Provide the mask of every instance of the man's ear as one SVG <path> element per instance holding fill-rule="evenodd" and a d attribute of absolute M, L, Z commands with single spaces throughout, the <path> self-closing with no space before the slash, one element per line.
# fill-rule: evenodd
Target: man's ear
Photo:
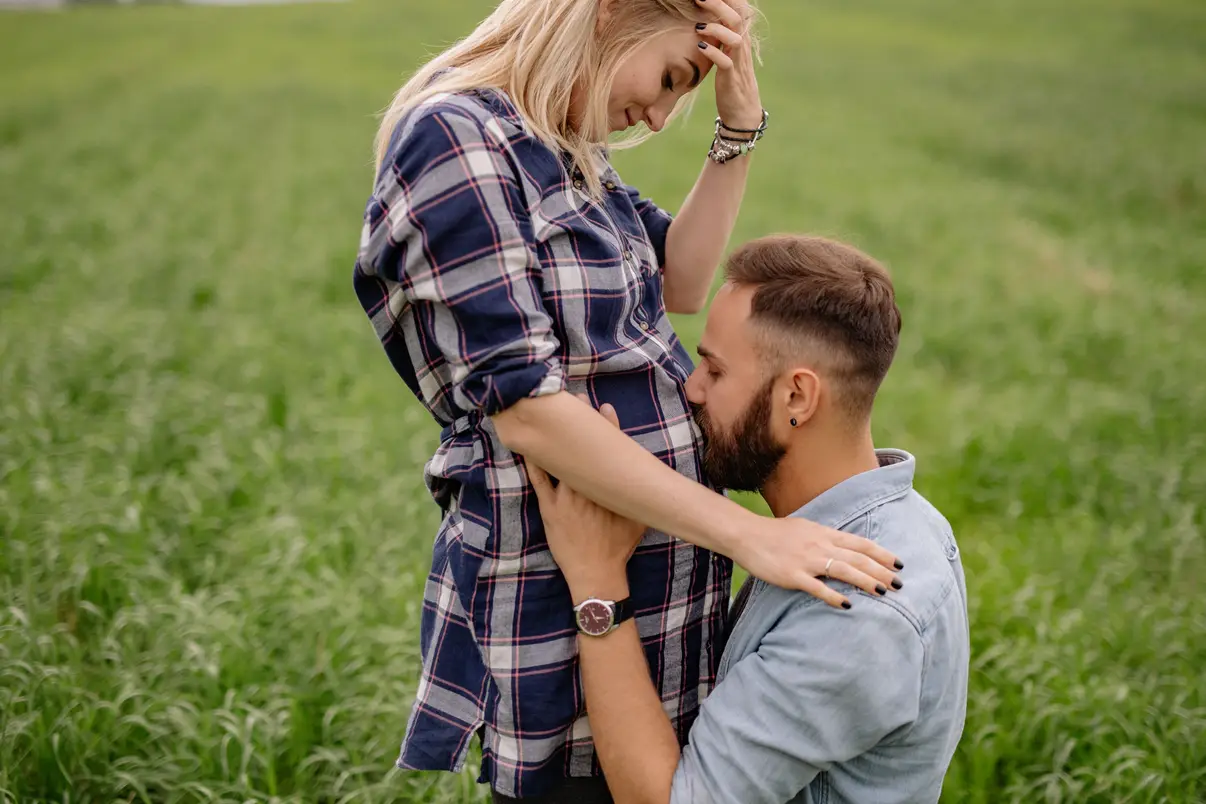
<path fill-rule="evenodd" d="M 787 397 L 786 410 L 789 419 L 788 423 L 792 428 L 801 426 L 812 419 L 819 408 L 822 389 L 821 379 L 813 370 L 806 368 L 796 368 L 787 375 Z"/>

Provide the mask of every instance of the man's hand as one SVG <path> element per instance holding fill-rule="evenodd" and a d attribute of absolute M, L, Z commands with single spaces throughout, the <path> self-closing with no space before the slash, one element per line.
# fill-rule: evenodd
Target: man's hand
<path fill-rule="evenodd" d="M 626 564 L 644 535 L 647 528 L 597 505 L 562 482 L 554 488 L 547 472 L 525 459 L 528 474 L 536 492 L 549 546 L 557 563 L 566 577 L 575 604 L 590 597 L 620 599 L 628 596 Z M 604 405 L 599 411 L 616 429 L 620 426 L 616 412 L 611 405 Z"/>

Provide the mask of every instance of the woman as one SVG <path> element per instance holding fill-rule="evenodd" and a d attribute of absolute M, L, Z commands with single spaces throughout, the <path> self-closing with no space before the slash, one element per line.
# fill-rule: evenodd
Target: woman
<path fill-rule="evenodd" d="M 422 622 L 422 678 L 398 762 L 400 768 L 460 770 L 473 733 L 482 741 L 482 774 L 498 797 L 607 796 L 597 772 L 574 666 L 574 616 L 567 588 L 546 547 L 536 498 L 519 455 L 526 455 L 593 501 L 653 528 L 630 564 L 634 608 L 653 676 L 682 741 L 714 677 L 723 642 L 731 564 L 709 550 L 730 556 L 767 581 L 825 596 L 830 591 L 815 579 L 826 571 L 871 591 L 877 582 L 856 569 L 872 559 L 890 567 L 895 559 L 866 540 L 855 541 L 805 521 L 759 518 L 700 483 L 700 438 L 683 389 L 692 367 L 665 313 L 701 310 L 738 212 L 753 149 L 767 128 L 755 78 L 746 0 L 505 0 L 470 36 L 422 67 L 393 100 L 378 135 L 378 176 L 368 207 L 355 277 L 356 291 L 397 371 L 445 430 L 425 473 L 427 485 L 445 513 L 436 539 Z M 719 123 L 696 185 L 674 219 L 621 181 L 605 158 L 609 135 L 643 126 L 656 133 L 713 67 Z M 591 407 L 612 404 L 625 431 L 617 431 Z"/>

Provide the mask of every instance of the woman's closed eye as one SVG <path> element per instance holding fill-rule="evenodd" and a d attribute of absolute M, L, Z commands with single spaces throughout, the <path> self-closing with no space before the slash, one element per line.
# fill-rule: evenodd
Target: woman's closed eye
<path fill-rule="evenodd" d="M 674 80 L 671 71 L 667 70 L 664 75 L 663 80 L 663 86 L 667 91 L 674 92 Z"/>

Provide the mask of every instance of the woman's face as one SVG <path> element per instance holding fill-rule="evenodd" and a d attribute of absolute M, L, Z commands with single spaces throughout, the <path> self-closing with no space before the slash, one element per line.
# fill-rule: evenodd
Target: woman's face
<path fill-rule="evenodd" d="M 608 120 L 612 133 L 621 132 L 643 121 L 654 132 L 661 130 L 681 97 L 699 85 L 713 64 L 699 48 L 700 37 L 689 23 L 684 23 L 646 41 L 622 63 L 614 81 L 608 103 Z"/>

